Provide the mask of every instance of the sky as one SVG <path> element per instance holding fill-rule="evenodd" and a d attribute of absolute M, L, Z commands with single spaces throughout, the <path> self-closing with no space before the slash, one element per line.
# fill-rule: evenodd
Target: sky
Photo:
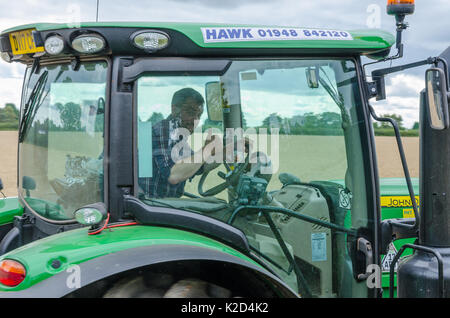
<path fill-rule="evenodd" d="M 223 0 L 130 0 L 126 2 L 117 0 L 99 0 L 99 21 L 157 21 L 254 24 L 339 29 L 349 30 L 354 29 L 379 28 L 395 34 L 395 18 L 386 14 L 386 0 Z M 414 14 L 405 18 L 410 26 L 403 34 L 404 58 L 387 63 L 380 63 L 367 67 L 368 73 L 375 68 L 380 68 L 408 63 L 438 55 L 450 45 L 450 37 L 448 33 L 450 26 L 450 0 L 416 0 L 416 9 Z M 0 30 L 23 24 L 38 22 L 65 22 L 96 21 L 96 0 L 24 0 L 18 1 L 0 0 Z M 402 115 L 406 127 L 410 128 L 419 118 L 419 93 L 424 87 L 424 73 L 427 66 L 389 75 L 386 79 L 387 100 L 383 101 L 370 100 L 377 114 L 394 113 Z M 9 102 L 19 105 L 24 67 L 18 63 L 8 64 L 0 60 L 0 108 Z M 363 62 L 370 62 L 367 58 Z M 394 48 L 391 53 L 396 53 Z"/>

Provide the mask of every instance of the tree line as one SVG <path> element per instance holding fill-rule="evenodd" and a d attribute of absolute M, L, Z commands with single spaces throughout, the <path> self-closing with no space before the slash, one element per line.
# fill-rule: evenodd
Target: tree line
<path fill-rule="evenodd" d="M 400 131 L 400 135 L 407 137 L 412 136 L 410 137 L 415 137 L 419 136 L 419 122 L 414 122 L 412 129 L 405 128 L 402 116 L 397 114 L 382 114 L 381 117 L 391 118 L 395 120 L 397 123 Z M 395 136 L 393 128 L 390 123 L 384 122 L 379 122 L 373 121 L 374 132 L 376 136 Z"/>
<path fill-rule="evenodd" d="M 19 121 L 19 111 L 15 104 L 11 103 L 7 103 L 4 108 L 0 108 L 0 130 L 16 130 L 18 129 Z"/>
<path fill-rule="evenodd" d="M 281 134 L 304 135 L 342 135 L 342 122 L 340 114 L 332 112 L 326 112 L 315 114 L 310 112 L 303 115 L 299 115 L 288 118 L 284 118 L 276 113 L 272 113 L 263 120 L 261 125 L 254 128 L 278 128 Z M 43 128 L 45 127 L 51 130 L 81 130 L 81 125 L 80 121 L 81 109 L 80 105 L 69 103 L 65 105 L 58 104 L 57 108 L 60 112 L 60 117 L 62 124 L 58 125 L 49 120 L 45 123 L 34 123 Z M 7 103 L 4 108 L 0 108 L 0 130 L 17 130 L 19 123 L 19 111 L 15 104 L 11 103 Z M 415 122 L 412 129 L 405 128 L 402 116 L 397 114 L 383 114 L 380 116 L 391 118 L 396 120 L 402 136 L 418 136 L 419 123 Z M 390 123 L 373 121 L 374 132 L 376 136 L 393 136 L 394 132 Z M 154 112 L 147 121 L 154 123 L 161 121 L 164 117 L 162 113 Z M 204 130 L 211 127 L 222 128 L 221 123 L 213 122 L 207 119 L 203 125 Z M 248 128 L 246 120 L 244 116 L 242 120 L 244 130 Z M 96 132 L 101 128 L 101 123 L 96 122 Z"/>
<path fill-rule="evenodd" d="M 298 115 L 288 118 L 284 118 L 277 113 L 273 113 L 266 117 L 259 126 L 252 128 L 266 128 L 269 130 L 275 128 L 279 129 L 279 134 L 298 135 L 343 135 L 342 124 L 342 119 L 340 114 L 332 112 L 325 112 L 317 114 L 309 112 L 302 115 Z M 419 136 L 419 123 L 415 122 L 411 130 L 404 127 L 404 122 L 402 116 L 397 114 L 383 114 L 382 117 L 386 117 L 394 119 L 397 123 L 402 136 Z M 373 121 L 374 134 L 377 136 L 395 136 L 394 131 L 390 123 L 380 122 L 380 123 Z M 215 128 L 222 129 L 222 123 L 212 121 L 207 118 L 201 127 L 203 131 L 209 128 Z M 146 120 L 154 124 L 164 119 L 163 113 L 155 112 Z M 245 130 L 249 127 L 243 113 L 242 121 L 242 125 Z"/>

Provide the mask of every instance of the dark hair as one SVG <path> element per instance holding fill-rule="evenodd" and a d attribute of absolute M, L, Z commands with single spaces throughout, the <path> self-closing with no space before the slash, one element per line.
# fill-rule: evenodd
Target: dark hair
<path fill-rule="evenodd" d="M 189 98 L 191 98 L 200 105 L 200 104 L 203 105 L 205 101 L 204 100 L 201 94 L 199 93 L 195 90 L 191 88 L 184 88 L 174 93 L 172 100 L 172 105 L 179 107 Z"/>

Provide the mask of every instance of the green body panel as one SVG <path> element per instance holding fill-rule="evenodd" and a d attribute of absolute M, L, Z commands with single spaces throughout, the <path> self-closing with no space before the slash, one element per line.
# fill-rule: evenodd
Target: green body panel
<path fill-rule="evenodd" d="M 405 178 L 380 178 L 380 188 L 382 196 L 393 195 L 391 196 L 398 195 L 407 196 L 409 194 Z M 412 178 L 411 181 L 415 195 L 419 195 L 419 178 Z"/>
<path fill-rule="evenodd" d="M 75 230 L 51 236 L 34 242 L 3 255 L 0 259 L 14 259 L 24 264 L 27 270 L 27 276 L 24 282 L 14 288 L 0 286 L 0 291 L 16 291 L 25 289 L 62 271 L 74 264 L 79 264 L 91 259 L 122 250 L 143 246 L 167 244 L 183 244 L 210 248 L 230 254 L 255 264 L 255 262 L 236 250 L 214 240 L 200 235 L 180 230 L 148 226 L 128 226 L 105 230 L 101 234 L 92 236 L 87 235 L 87 228 Z M 409 196 L 404 178 L 380 179 L 380 192 L 382 197 L 393 196 Z M 8 198 L 0 201 L 0 225 L 12 222 L 15 215 L 22 215 L 23 209 L 17 198 Z M 405 207 L 382 207 L 382 220 L 393 218 L 402 218 Z M 383 296 L 388 298 L 389 278 L 389 273 L 384 272 L 382 276 L 382 286 L 384 290 Z M 393 242 L 397 252 L 404 243 L 413 243 L 415 239 L 404 239 Z M 63 265 L 57 270 L 51 268 L 50 263 L 56 259 L 60 260 Z M 415 195 L 419 194 L 418 179 L 412 179 Z M 346 215 L 346 225 L 350 227 L 350 214 Z M 412 251 L 406 250 L 404 256 L 410 255 Z M 338 183 L 344 183 L 344 181 L 334 181 Z"/>
<path fill-rule="evenodd" d="M 258 266 L 256 262 L 231 247 L 204 236 L 181 230 L 151 226 L 136 225 L 113 228 L 105 230 L 97 235 L 88 235 L 88 229 L 84 228 L 69 231 L 38 240 L 3 255 L 0 259 L 13 259 L 19 261 L 25 266 L 27 273 L 25 280 L 16 287 L 10 288 L 0 285 L 0 291 L 14 291 L 23 290 L 52 276 L 68 269 L 71 265 L 79 264 L 94 258 L 119 251 L 137 247 L 155 245 L 185 245 L 208 248 L 234 256 Z M 57 271 L 50 266 L 54 259 L 61 261 L 62 265 Z M 112 264 L 104 264 L 109 267 Z"/>
<path fill-rule="evenodd" d="M 12 32 L 29 29 L 35 29 L 38 31 L 46 31 L 73 28 L 86 28 L 105 27 L 154 29 L 169 29 L 177 31 L 185 35 L 200 47 L 211 48 L 300 48 L 327 49 L 349 49 L 362 54 L 385 50 L 391 47 L 395 42 L 395 37 L 388 32 L 380 30 L 365 29 L 361 30 L 341 30 L 349 32 L 352 36 L 354 40 L 286 40 L 264 41 L 246 41 L 211 43 L 204 43 L 201 28 L 206 27 L 236 27 L 240 28 L 253 27 L 265 29 L 275 28 L 278 26 L 267 26 L 247 25 L 213 24 L 185 23 L 129 22 L 83 22 L 78 25 L 70 24 L 40 23 L 23 25 L 8 29 L 2 32 L 2 35 Z M 325 28 L 320 28 L 320 30 L 328 30 Z"/>
<path fill-rule="evenodd" d="M 23 207 L 20 205 L 19 200 L 17 197 L 9 197 L 5 199 L 0 199 L 0 226 L 5 224 L 12 223 L 13 221 L 15 216 L 22 215 L 23 211 Z"/>
<path fill-rule="evenodd" d="M 409 196 L 405 178 L 380 178 L 380 194 L 381 198 L 384 198 L 400 196 Z M 397 218 L 404 218 L 404 210 L 411 210 L 413 205 L 405 205 L 400 207 L 393 206 L 391 207 L 381 207 L 381 220 Z M 382 279 L 383 297 L 389 297 L 389 272 L 382 272 Z M 405 243 L 414 243 L 415 238 L 410 238 L 406 239 L 401 239 L 393 241 L 393 244 L 397 252 Z M 419 195 L 419 178 L 411 178 L 414 193 L 416 197 Z M 351 227 L 351 216 L 348 212 L 345 218 L 345 226 L 349 228 Z M 402 258 L 412 254 L 411 249 L 406 249 L 402 256 Z M 341 180 L 333 181 L 342 185 L 345 185 L 345 181 Z M 394 274 L 394 286 L 396 286 L 396 274 Z M 383 261 L 385 255 L 381 254 L 381 261 Z M 396 289 L 394 289 L 394 295 L 396 295 Z"/>
<path fill-rule="evenodd" d="M 409 196 L 405 178 L 382 178 L 380 181 L 380 191 L 381 197 L 400 196 Z M 381 219 L 383 220 L 395 218 L 404 218 L 404 214 L 405 210 L 411 210 L 413 205 L 403 206 L 381 207 Z M 389 272 L 383 272 L 382 277 L 383 297 L 389 297 Z M 398 251 L 405 243 L 414 243 L 415 238 L 408 239 L 400 239 L 393 242 L 394 247 Z M 419 195 L 419 178 L 412 178 L 412 185 L 415 196 Z M 412 251 L 408 249 L 402 254 L 402 258 L 406 256 L 411 255 Z M 394 286 L 396 286 L 396 273 L 394 276 Z M 381 261 L 385 256 L 386 255 L 381 255 Z M 396 294 L 396 289 L 394 289 L 394 290 Z"/>

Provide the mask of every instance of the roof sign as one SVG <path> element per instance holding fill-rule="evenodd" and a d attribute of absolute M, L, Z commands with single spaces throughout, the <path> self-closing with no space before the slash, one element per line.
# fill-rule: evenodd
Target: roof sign
<path fill-rule="evenodd" d="M 292 28 L 274 28 L 270 27 L 266 28 L 258 28 L 252 27 L 248 28 L 244 27 L 215 27 L 211 28 L 201 28 L 203 39 L 205 43 L 228 42 L 251 41 L 293 40 L 354 40 L 348 31 L 312 29 Z"/>

